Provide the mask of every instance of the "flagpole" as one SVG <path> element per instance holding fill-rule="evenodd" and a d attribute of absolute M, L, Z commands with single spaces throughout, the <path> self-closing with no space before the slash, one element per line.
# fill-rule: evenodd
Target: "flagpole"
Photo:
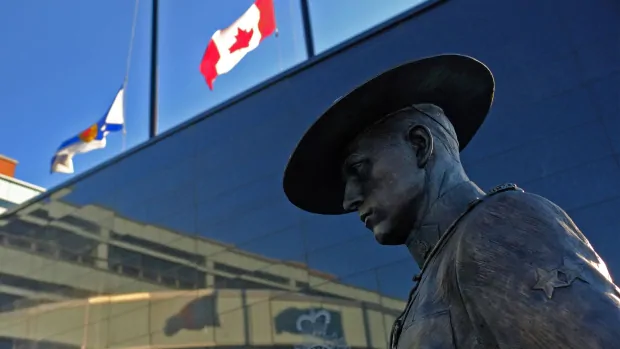
<path fill-rule="evenodd" d="M 157 135 L 158 127 L 158 63 L 157 59 L 158 53 L 158 10 L 159 0 L 153 0 L 152 17 L 151 46 L 151 59 L 150 82 L 150 95 L 149 138 L 153 138 Z"/>
<path fill-rule="evenodd" d="M 123 82 L 121 89 L 126 92 L 128 82 L 129 74 L 131 66 L 131 62 L 133 49 L 134 45 L 135 34 L 137 19 L 139 8 L 139 0 L 135 0 L 133 17 L 131 29 L 131 33 L 127 57 L 125 76 Z M 126 116 L 127 115 L 125 106 L 125 102 L 123 99 L 123 113 L 124 119 L 122 133 L 122 153 L 126 150 L 127 121 Z"/>
<path fill-rule="evenodd" d="M 314 44 L 311 24 L 310 17 L 309 9 L 308 0 L 301 0 L 300 3 L 302 19 L 303 25 L 304 35 L 306 46 L 307 58 L 309 59 L 315 56 Z"/>

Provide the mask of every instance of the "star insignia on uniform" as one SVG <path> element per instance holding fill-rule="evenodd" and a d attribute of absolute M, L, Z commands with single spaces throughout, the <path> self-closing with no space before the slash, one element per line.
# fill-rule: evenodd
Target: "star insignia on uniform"
<path fill-rule="evenodd" d="M 552 270 L 548 270 L 537 268 L 536 272 L 537 276 L 537 281 L 533 288 L 534 289 L 538 289 L 544 291 L 548 299 L 551 299 L 556 288 L 567 287 L 571 285 L 577 278 L 585 282 L 588 282 L 582 275 L 583 268 L 568 258 L 564 258 L 562 266 Z"/>

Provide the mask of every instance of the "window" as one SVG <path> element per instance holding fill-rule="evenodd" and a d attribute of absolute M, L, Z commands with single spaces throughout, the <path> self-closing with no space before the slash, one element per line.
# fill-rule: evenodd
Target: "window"
<path fill-rule="evenodd" d="M 269 290 L 276 290 L 276 287 L 239 278 L 229 278 L 217 275 L 214 278 L 214 288 L 223 289 L 240 289 Z"/>
<path fill-rule="evenodd" d="M 422 8 L 438 0 L 365 0 L 361 1 L 357 0 L 309 0 L 309 10 L 315 48 L 317 54 L 325 51 L 339 44 L 408 10 L 415 8 Z"/>
<path fill-rule="evenodd" d="M 8 209 L 10 209 L 17 206 L 18 205 L 14 203 L 0 198 L 0 207 Z"/>
<path fill-rule="evenodd" d="M 78 262 L 87 264 L 94 265 L 95 261 L 96 249 L 99 243 L 95 240 L 84 237 L 55 226 L 50 225 L 50 226 L 45 227 L 45 238 L 42 242 L 52 242 L 57 244 L 60 248 L 60 258 L 66 260 Z"/>
<path fill-rule="evenodd" d="M 245 275 L 252 276 L 259 279 L 263 279 L 275 283 L 280 283 L 278 284 L 288 285 L 289 279 L 275 274 L 260 270 L 247 270 L 229 265 L 224 264 L 215 262 L 214 265 L 214 269 L 220 271 L 240 276 Z"/>
<path fill-rule="evenodd" d="M 310 283 L 297 281 L 295 283 L 296 287 L 300 288 L 300 292 L 307 295 L 323 297 L 334 298 L 343 299 L 347 299 L 341 295 L 325 292 L 318 290 L 312 288 L 309 284 Z"/>
<path fill-rule="evenodd" d="M 0 312 L 12 311 L 16 308 L 15 305 L 16 302 L 24 298 L 23 296 L 13 295 L 15 294 L 0 293 Z"/>
<path fill-rule="evenodd" d="M 71 215 L 67 215 L 58 219 L 58 221 L 64 222 L 71 226 L 79 228 L 86 232 L 99 235 L 99 226 L 96 224 L 80 218 Z"/>
<path fill-rule="evenodd" d="M 112 239 L 120 241 L 141 247 L 173 256 L 177 258 L 186 260 L 186 261 L 200 265 L 205 265 L 205 257 L 200 255 L 167 246 L 151 241 L 146 240 L 135 236 L 116 233 L 114 231 L 111 235 Z"/>
<path fill-rule="evenodd" d="M 29 215 L 34 217 L 42 219 L 47 221 L 51 220 L 51 217 L 49 215 L 48 211 L 47 211 L 43 209 L 37 209 L 29 213 Z"/>
<path fill-rule="evenodd" d="M 10 274 L 0 273 L 0 285 L 10 286 L 36 292 L 42 292 L 62 295 L 70 297 L 87 297 L 92 295 L 92 292 L 85 290 L 79 289 L 64 285 L 41 281 Z"/>
<path fill-rule="evenodd" d="M 92 265 L 95 263 L 95 250 L 98 244 L 96 240 L 87 238 L 74 233 L 52 225 L 43 226 L 13 218 L 9 223 L 4 226 L 0 231 L 1 243 L 17 248 L 24 249 L 60 259 Z"/>
<path fill-rule="evenodd" d="M 197 269 L 137 252 L 128 250 L 118 246 L 109 245 L 109 267 L 117 272 L 133 277 L 144 279 L 155 283 L 159 283 L 174 288 L 189 289 L 202 288 L 206 287 L 206 273 Z"/>
<path fill-rule="evenodd" d="M 253 0 L 224 1 L 215 6 L 213 1 L 186 1 L 181 7 L 176 1 L 162 1 L 160 6 L 160 40 L 159 65 L 166 68 L 160 70 L 160 95 L 159 124 L 161 131 L 168 129 L 215 106 L 240 93 L 290 68 L 306 59 L 304 39 L 298 1 L 274 1 L 278 32 L 265 39 L 258 48 L 251 52 L 230 72 L 217 78 L 214 85 L 214 90 L 210 91 L 199 71 L 199 65 L 210 38 L 216 30 L 228 27 L 252 5 Z"/>
<path fill-rule="evenodd" d="M 0 349 L 23 349 L 27 348 L 48 349 L 78 349 L 80 347 L 62 343 L 58 343 L 45 340 L 33 340 L 17 338 L 0 337 Z"/>

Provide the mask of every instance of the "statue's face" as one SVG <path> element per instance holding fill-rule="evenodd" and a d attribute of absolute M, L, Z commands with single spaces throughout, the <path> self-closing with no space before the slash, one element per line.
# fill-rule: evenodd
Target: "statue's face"
<path fill-rule="evenodd" d="M 343 178 L 346 184 L 343 206 L 347 211 L 357 211 L 366 227 L 373 231 L 376 239 L 380 244 L 387 245 L 403 244 L 415 223 L 414 213 L 422 204 L 426 176 L 424 166 L 419 165 L 420 152 L 426 149 L 420 149 L 420 142 L 424 143 L 425 139 L 413 140 L 407 130 L 386 134 L 385 128 L 390 125 L 384 125 L 369 131 L 350 144 L 348 155 L 343 165 Z M 411 133 L 415 138 L 416 131 Z M 421 128 L 423 132 L 429 129 Z"/>

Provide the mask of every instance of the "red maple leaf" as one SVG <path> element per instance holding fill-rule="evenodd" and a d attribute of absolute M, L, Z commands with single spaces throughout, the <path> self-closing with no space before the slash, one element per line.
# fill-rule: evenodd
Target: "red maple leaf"
<path fill-rule="evenodd" d="M 248 47 L 253 35 L 253 28 L 248 31 L 243 30 L 240 28 L 238 28 L 238 32 L 236 36 L 236 40 L 234 44 L 229 48 L 229 52 L 232 53 L 238 50 Z"/>

